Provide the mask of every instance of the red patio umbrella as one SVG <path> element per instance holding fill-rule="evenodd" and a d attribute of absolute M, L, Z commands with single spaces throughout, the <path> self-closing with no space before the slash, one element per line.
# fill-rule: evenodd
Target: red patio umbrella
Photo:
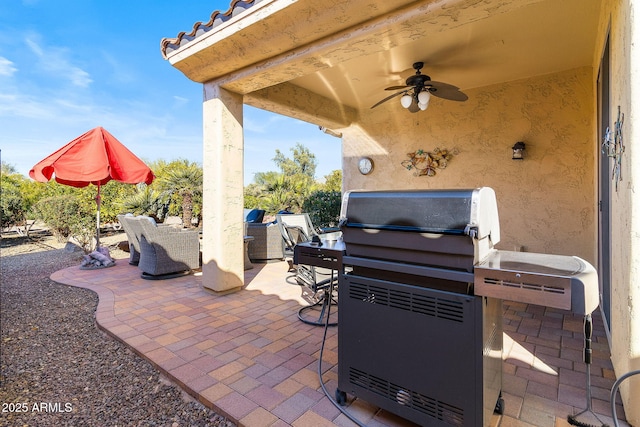
<path fill-rule="evenodd" d="M 100 207 L 100 186 L 112 180 L 132 184 L 142 183 L 151 184 L 155 177 L 150 168 L 130 151 L 111 134 L 101 127 L 97 127 L 73 140 L 39 162 L 30 170 L 29 175 L 32 179 L 41 182 L 48 182 L 54 175 L 57 182 L 66 185 L 80 188 L 93 184 L 98 187 L 96 200 L 97 204 L 97 223 L 96 246 L 99 247 Z"/>

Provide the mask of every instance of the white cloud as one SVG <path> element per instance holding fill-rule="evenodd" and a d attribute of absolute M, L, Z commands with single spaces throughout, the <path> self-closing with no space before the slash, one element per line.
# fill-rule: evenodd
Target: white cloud
<path fill-rule="evenodd" d="M 30 49 L 34 53 L 39 57 L 41 58 L 45 55 L 43 51 L 40 47 L 37 42 L 29 38 L 28 38 L 24 40 L 26 41 L 25 42 Z"/>
<path fill-rule="evenodd" d="M 9 77 L 13 75 L 18 69 L 15 67 L 13 62 L 5 58 L 0 56 L 0 75 L 3 76 L 7 76 Z"/>
<path fill-rule="evenodd" d="M 70 71 L 69 77 L 74 85 L 81 87 L 86 87 L 94 81 L 90 77 L 89 73 L 85 72 L 85 71 L 75 67 L 73 67 Z"/>
<path fill-rule="evenodd" d="M 68 53 L 67 49 L 55 47 L 43 47 L 39 41 L 39 35 L 32 33 L 25 40 L 25 42 L 32 52 L 37 56 L 39 60 L 38 64 L 42 69 L 56 77 L 69 80 L 74 85 L 83 88 L 88 87 L 93 81 L 89 73 L 79 67 L 74 65 L 67 59 Z"/>

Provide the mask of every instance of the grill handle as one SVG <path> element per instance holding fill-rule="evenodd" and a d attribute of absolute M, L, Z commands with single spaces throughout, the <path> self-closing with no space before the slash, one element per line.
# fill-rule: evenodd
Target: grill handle
<path fill-rule="evenodd" d="M 359 257 L 345 256 L 343 259 L 343 264 L 346 265 L 384 270 L 402 273 L 412 274 L 417 276 L 430 277 L 440 279 L 457 281 L 467 283 L 474 283 L 474 274 L 468 272 L 427 266 L 393 262 L 376 259 L 363 258 Z"/>
<path fill-rule="evenodd" d="M 584 352 L 584 362 L 587 364 L 591 364 L 592 360 L 592 339 L 593 325 L 591 315 L 587 314 L 584 318 L 584 335 L 585 339 Z"/>
<path fill-rule="evenodd" d="M 340 218 L 339 225 L 342 230 L 344 227 L 350 228 L 391 231 L 396 231 L 418 233 L 440 234 L 451 235 L 469 235 L 469 232 L 473 232 L 471 229 L 468 233 L 469 224 L 463 229 L 450 229 L 430 227 L 407 225 L 385 224 L 374 224 L 355 222 L 350 222 L 348 218 Z M 477 236 L 477 226 L 475 226 L 475 233 Z"/>
<path fill-rule="evenodd" d="M 477 239 L 478 237 L 478 225 L 476 224 L 467 224 L 464 230 L 464 233 L 473 239 Z"/>

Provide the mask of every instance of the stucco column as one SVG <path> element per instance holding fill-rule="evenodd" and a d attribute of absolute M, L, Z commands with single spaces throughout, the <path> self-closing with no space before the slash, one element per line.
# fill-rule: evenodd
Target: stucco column
<path fill-rule="evenodd" d="M 640 198 L 637 193 L 640 186 L 640 148 L 637 143 L 640 136 L 640 106 L 637 101 L 637 95 L 640 91 L 640 22 L 637 18 L 638 4 L 634 7 L 633 2 L 629 2 L 629 9 L 626 14 L 630 29 L 628 34 L 629 40 L 625 48 L 628 53 L 629 69 L 629 75 L 625 77 L 629 84 L 624 95 L 626 99 L 622 102 L 622 110 L 625 115 L 623 125 L 623 140 L 625 147 L 625 151 L 622 155 L 622 163 L 629 163 L 622 172 L 621 191 L 628 202 L 629 208 L 623 208 L 624 212 L 628 215 L 625 233 L 630 239 L 628 252 L 629 284 L 629 293 L 626 299 L 627 303 L 622 315 L 628 321 L 628 348 L 621 348 L 629 362 L 624 361 L 618 365 L 623 367 L 622 371 L 615 370 L 618 378 L 626 372 L 640 370 Z M 640 408 L 638 397 L 640 393 L 640 374 L 625 381 L 621 388 L 627 422 L 632 425 L 640 425 Z M 614 342 L 618 339 L 615 329 L 612 333 Z M 614 354 L 614 359 L 619 354 Z"/>
<path fill-rule="evenodd" d="M 204 84 L 203 119 L 203 211 L 202 269 L 203 275 L 202 283 L 205 288 L 217 292 L 230 292 L 240 290 L 244 283 L 243 224 L 242 220 L 243 204 L 243 131 L 242 125 L 243 103 L 242 96 L 231 92 L 212 84 Z"/>

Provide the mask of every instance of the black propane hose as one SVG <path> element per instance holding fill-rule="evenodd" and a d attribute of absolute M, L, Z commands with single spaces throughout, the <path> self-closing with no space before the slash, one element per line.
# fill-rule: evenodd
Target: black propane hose
<path fill-rule="evenodd" d="M 620 427 L 617 419 L 615 402 L 616 398 L 617 391 L 621 383 L 626 379 L 630 377 L 635 375 L 640 374 L 640 370 L 636 370 L 627 373 L 620 377 L 614 384 L 611 391 L 610 403 L 612 416 L 615 427 Z"/>
<path fill-rule="evenodd" d="M 318 375 L 321 387 L 324 393 L 331 403 L 343 414 L 358 426 L 361 427 L 367 427 L 366 424 L 361 423 L 360 421 L 342 407 L 339 403 L 334 400 L 327 389 L 322 377 L 322 360 L 328 329 L 330 325 L 329 319 L 331 312 L 331 302 L 332 298 L 329 298 L 326 319 L 324 327 L 324 333 L 320 350 L 318 365 Z M 330 296 L 333 295 L 334 287 L 334 281 L 332 280 L 329 290 Z"/>

